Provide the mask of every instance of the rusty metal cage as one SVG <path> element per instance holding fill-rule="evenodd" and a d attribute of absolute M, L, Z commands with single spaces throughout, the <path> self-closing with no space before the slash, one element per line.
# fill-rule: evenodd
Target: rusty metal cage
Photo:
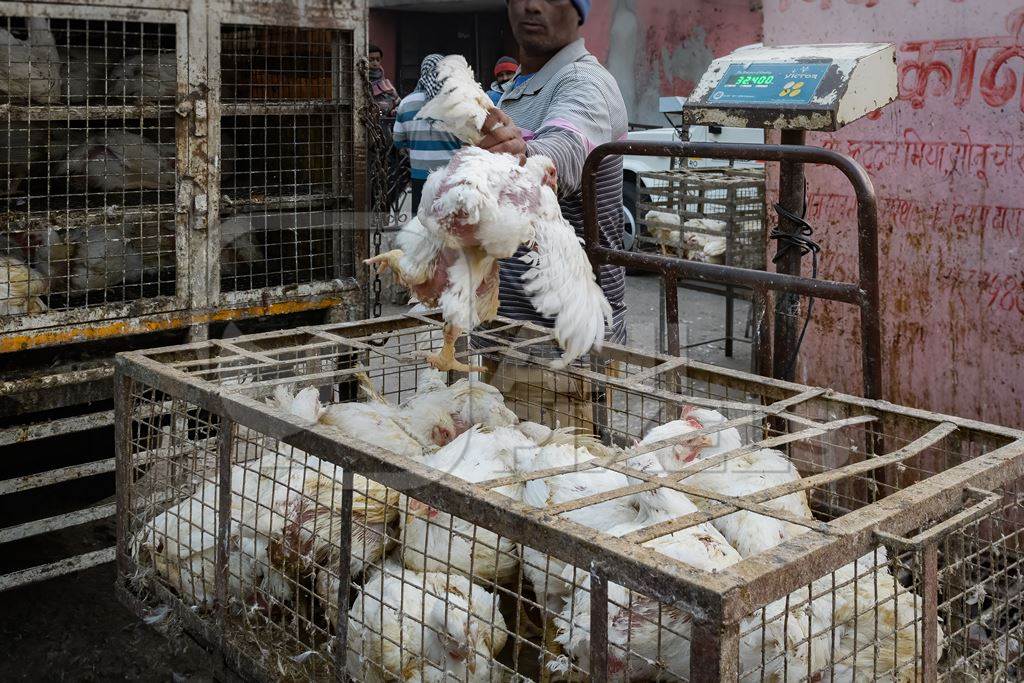
<path fill-rule="evenodd" d="M 139 613 L 178 620 L 192 633 L 223 649 L 228 661 L 250 679 L 349 677 L 359 680 L 971 680 L 1017 679 L 1023 633 L 1020 552 L 1024 432 L 720 369 L 679 358 L 608 345 L 585 364 L 558 371 L 530 356 L 531 347 L 552 342 L 549 331 L 501 318 L 476 334 L 471 353 L 487 370 L 485 383 L 434 376 L 414 359 L 441 341 L 438 317 L 411 315 L 375 321 L 312 327 L 121 355 L 116 379 L 119 593 Z M 765 483 L 740 495 L 721 485 L 752 458 Z M 652 429 L 672 422 L 690 429 L 652 440 Z M 711 443 L 719 450 L 710 458 L 694 456 Z M 715 422 L 690 408 L 719 411 Z M 806 515 L 785 502 L 805 499 Z M 777 528 L 779 536 L 742 532 Z"/>
<path fill-rule="evenodd" d="M 637 207 L 640 226 L 635 250 L 675 257 L 690 261 L 763 271 L 766 267 L 766 229 L 765 178 L 763 166 L 742 168 L 729 167 L 685 168 L 681 157 L 672 157 L 674 170 L 640 174 L 642 189 Z M 680 287 L 724 296 L 724 333 L 722 337 L 689 341 L 683 348 L 693 348 L 723 342 L 726 357 L 733 357 L 735 342 L 754 343 L 756 308 L 752 300 L 742 336 L 737 334 L 734 316 L 736 299 L 752 299 L 750 289 L 682 279 Z M 660 325 L 660 349 L 668 350 L 669 325 L 662 305 Z M 755 370 L 759 350 L 751 352 L 751 365 Z M 661 295 L 665 302 L 665 288 L 662 282 Z"/>
<path fill-rule="evenodd" d="M 26 441 L 58 438 L 112 426 L 113 355 L 118 351 L 361 316 L 367 300 L 354 264 L 366 251 L 366 176 L 356 171 L 366 159 L 363 72 L 358 62 L 366 47 L 366 2 L 202 2 L 155 0 L 99 6 L 73 0 L 66 3 L 0 1 L 0 448 L 16 449 Z M 87 509 L 41 505 L 37 518 L 0 519 L 0 545 L 103 520 L 112 513 L 112 453 L 83 453 L 79 461 L 57 464 L 41 458 L 26 464 L 9 457 L 0 477 L 0 496 L 62 495 L 69 482 L 84 480 L 97 486 Z M 112 547 L 82 556 L 19 569 L 0 576 L 0 591 L 113 559 Z"/>
<path fill-rule="evenodd" d="M 314 4 L 293 20 L 306 26 L 277 25 L 283 19 L 254 5 L 249 15 L 212 2 L 206 13 L 153 9 L 95 10 L 84 7 L 2 3 L 0 7 L 0 133 L 5 142 L 0 167 L 5 210 L 0 221 L 2 351 L 8 351 L 192 325 L 211 319 L 204 308 L 220 306 L 219 319 L 275 313 L 291 301 L 324 307 L 356 289 L 352 235 L 365 186 L 354 174 L 361 141 L 355 117 L 362 96 L 355 58 L 363 43 L 364 15 L 356 8 L 339 14 Z"/>
<path fill-rule="evenodd" d="M 639 219 L 646 229 L 641 230 L 641 249 L 698 261 L 758 270 L 764 270 L 766 266 L 765 178 L 763 168 L 710 168 L 706 169 L 681 169 L 673 171 L 641 174 L 644 200 L 639 203 Z"/>

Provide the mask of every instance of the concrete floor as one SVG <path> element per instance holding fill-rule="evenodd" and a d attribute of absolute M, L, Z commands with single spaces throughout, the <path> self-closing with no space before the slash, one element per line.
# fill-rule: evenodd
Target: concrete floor
<path fill-rule="evenodd" d="M 643 350 L 657 351 L 659 347 L 660 280 L 655 276 L 629 276 L 626 293 L 629 345 Z M 680 312 L 680 338 L 682 347 L 725 336 L 725 298 L 721 296 L 679 288 Z M 750 370 L 751 345 L 744 337 L 749 307 L 748 301 L 736 299 L 734 311 L 734 347 L 732 357 L 725 357 L 725 342 L 717 342 L 684 350 L 683 355 L 699 361 L 739 370 Z"/>
<path fill-rule="evenodd" d="M 167 638 L 143 623 L 116 600 L 113 590 L 115 567 L 111 563 L 84 572 L 0 594 L 0 642 L 5 643 L 4 656 L 0 658 L 0 680 L 58 680 L 81 681 L 132 680 L 155 681 L 211 681 L 214 664 L 207 654 L 186 639 Z M 627 295 L 630 345 L 651 351 L 658 348 L 659 280 L 651 275 L 628 279 Z M 724 301 L 723 297 L 684 290 L 680 290 L 681 314 L 681 338 L 686 343 L 724 336 Z M 101 549 L 113 543 L 113 523 L 83 530 L 73 529 L 53 537 L 41 537 L 24 543 L 16 551 L 19 558 L 31 558 L 36 553 L 64 550 L 69 554 Z M 749 368 L 750 344 L 737 342 L 735 357 L 726 359 L 722 342 L 689 350 L 691 358 L 738 369 Z M 738 300 L 735 314 L 737 335 L 743 334 L 748 304 Z M 406 307 L 387 306 L 389 312 L 399 312 Z"/>

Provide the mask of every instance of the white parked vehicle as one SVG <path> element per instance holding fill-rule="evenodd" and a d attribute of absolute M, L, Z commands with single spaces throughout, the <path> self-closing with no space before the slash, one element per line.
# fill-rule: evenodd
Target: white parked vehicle
<path fill-rule="evenodd" d="M 646 185 L 640 180 L 641 174 L 672 170 L 672 161 L 671 157 L 625 156 L 623 160 L 624 183 L 623 190 L 623 200 L 625 243 L 627 250 L 632 250 L 636 244 L 639 234 L 641 217 L 637 215 L 637 207 L 640 195 Z M 763 129 L 709 127 L 705 126 L 687 126 L 688 141 L 697 142 L 747 143 L 763 144 L 765 139 Z M 681 140 L 680 130 L 684 127 L 667 127 L 636 130 L 628 133 L 627 140 L 635 142 L 677 142 Z M 686 101 L 685 97 L 661 97 L 660 110 L 666 117 L 679 116 Z M 729 161 L 695 158 L 690 158 L 685 161 L 689 168 L 708 168 L 729 166 Z M 759 168 L 763 166 L 761 162 L 739 161 L 732 164 L 738 168 Z"/>

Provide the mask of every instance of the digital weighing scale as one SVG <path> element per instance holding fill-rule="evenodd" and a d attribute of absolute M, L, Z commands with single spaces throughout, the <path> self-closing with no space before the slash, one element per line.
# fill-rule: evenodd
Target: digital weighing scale
<path fill-rule="evenodd" d="M 712 125 L 804 131 L 835 131 L 893 101 L 897 96 L 896 48 L 891 44 L 843 44 L 745 48 L 714 61 L 699 82 L 683 108 L 684 121 L 693 125 Z"/>
<path fill-rule="evenodd" d="M 806 131 L 835 131 L 891 103 L 898 97 L 896 55 L 893 44 L 854 44 L 808 45 L 743 48 L 713 61 L 683 106 L 683 123 L 694 125 L 779 129 L 782 145 L 804 145 Z M 779 274 L 797 275 L 801 274 L 801 231 L 806 237 L 807 227 L 800 218 L 805 214 L 805 175 L 802 161 L 784 160 L 780 161 L 779 210 L 779 246 L 775 260 Z M 801 334 L 799 297 L 791 292 L 776 296 L 772 374 L 779 379 L 793 380 Z"/>

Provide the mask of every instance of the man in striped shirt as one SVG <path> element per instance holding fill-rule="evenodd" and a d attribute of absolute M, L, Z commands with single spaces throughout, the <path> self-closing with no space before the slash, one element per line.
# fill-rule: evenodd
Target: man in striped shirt
<path fill-rule="evenodd" d="M 425 57 L 421 66 L 421 76 L 414 91 L 399 104 L 393 132 L 394 147 L 408 150 L 411 170 L 412 202 L 412 212 L 417 213 L 424 186 L 430 172 L 447 164 L 461 143 L 456 137 L 439 129 L 433 119 L 415 119 L 424 105 L 440 91 L 440 83 L 437 77 L 437 65 L 444 58 L 436 53 Z"/>
<path fill-rule="evenodd" d="M 629 129 L 626 108 L 615 79 L 586 48 L 579 31 L 590 9 L 590 0 L 510 0 L 508 4 L 510 24 L 520 48 L 520 70 L 512 86 L 506 89 L 498 108 L 488 119 L 483 129 L 490 132 L 479 145 L 487 150 L 527 156 L 542 155 L 552 158 L 557 166 L 558 193 L 563 215 L 582 237 L 583 222 L 582 171 L 587 156 L 598 145 L 623 138 Z M 597 174 L 597 206 L 601 244 L 614 248 L 623 248 L 622 159 L 615 157 L 604 160 Z M 515 257 L 501 263 L 500 315 L 552 327 L 554 321 L 539 315 L 524 292 L 522 276 L 530 267 Z M 623 268 L 604 266 L 601 275 L 601 285 L 613 309 L 614 322 L 607 335 L 612 341 L 625 342 L 625 274 Z M 546 373 L 538 373 L 539 368 L 516 371 L 505 368 L 491 378 L 502 390 L 514 395 L 533 386 L 533 403 L 537 403 L 537 388 Z M 562 415 L 578 403 L 573 400 L 548 407 L 562 424 L 585 422 L 589 420 L 573 407 L 570 415 Z M 545 358 L 557 357 L 559 349 L 530 347 L 530 352 Z M 570 393 L 588 394 L 586 387 L 569 388 Z"/>

